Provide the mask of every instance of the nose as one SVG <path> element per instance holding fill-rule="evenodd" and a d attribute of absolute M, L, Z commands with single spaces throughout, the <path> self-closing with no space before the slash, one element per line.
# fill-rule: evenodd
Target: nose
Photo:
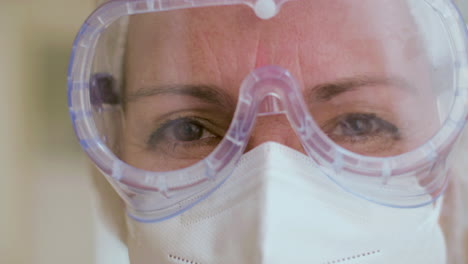
<path fill-rule="evenodd" d="M 266 142 L 276 142 L 306 154 L 306 153 L 301 143 L 294 130 L 291 126 L 285 114 L 278 114 L 274 115 L 262 116 L 257 117 L 255 124 L 252 131 L 245 151 L 247 152 L 262 144 Z"/>

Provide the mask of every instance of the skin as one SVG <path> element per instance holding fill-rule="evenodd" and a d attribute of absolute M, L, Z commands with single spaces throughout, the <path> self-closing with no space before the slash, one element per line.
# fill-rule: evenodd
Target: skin
<path fill-rule="evenodd" d="M 371 156 L 393 156 L 415 148 L 429 138 L 440 125 L 429 81 L 428 65 L 422 45 L 415 32 L 413 23 L 402 2 L 393 0 L 385 1 L 386 10 L 382 10 L 382 1 L 367 0 L 352 4 L 348 1 L 319 0 L 315 1 L 293 1 L 284 5 L 277 16 L 267 21 L 261 20 L 248 7 L 242 6 L 207 8 L 135 16 L 130 20 L 126 61 L 126 83 L 124 92 L 125 122 L 121 155 L 124 160 L 135 167 L 156 171 L 163 171 L 186 167 L 195 163 L 210 153 L 226 132 L 235 110 L 241 82 L 253 70 L 264 65 L 277 65 L 289 70 L 300 84 L 308 109 L 319 127 L 338 144 L 356 153 Z M 266 141 L 274 141 L 304 152 L 300 141 L 284 115 L 259 117 L 249 139 L 247 151 Z M 182 118 L 197 119 L 197 128 L 204 128 L 197 140 L 181 141 L 174 129 L 166 124 Z M 199 86 L 208 87 L 214 98 L 208 99 L 185 92 L 181 93 L 167 92 L 182 87 Z M 355 134 L 356 130 L 349 128 L 360 120 L 378 130 L 368 135 Z"/>

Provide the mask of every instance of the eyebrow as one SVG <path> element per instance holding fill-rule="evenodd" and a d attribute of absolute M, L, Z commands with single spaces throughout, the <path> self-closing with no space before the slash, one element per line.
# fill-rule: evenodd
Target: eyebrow
<path fill-rule="evenodd" d="M 323 102 L 328 101 L 341 94 L 347 92 L 356 90 L 358 88 L 369 86 L 377 86 L 381 85 L 390 86 L 404 90 L 410 93 L 415 93 L 416 91 L 408 82 L 400 78 L 393 77 L 389 77 L 369 76 L 364 75 L 347 78 L 344 78 L 336 80 L 332 82 L 320 84 L 315 86 L 308 90 L 305 94 L 305 99 L 311 101 L 316 101 Z"/>
<path fill-rule="evenodd" d="M 416 91 L 409 83 L 402 79 L 393 77 L 366 76 L 364 75 L 340 79 L 327 83 L 318 84 L 309 89 L 305 92 L 304 99 L 309 102 L 313 101 L 324 102 L 328 101 L 339 95 L 362 87 L 369 86 L 387 85 L 402 89 L 412 93 Z M 221 107 L 234 107 L 235 104 L 232 98 L 219 87 L 211 85 L 182 84 L 184 85 L 173 85 L 153 86 L 141 88 L 136 91 L 124 97 L 125 103 L 137 101 L 142 98 L 167 94 L 191 96 L 212 104 L 218 105 Z"/>
<path fill-rule="evenodd" d="M 202 100 L 208 103 L 215 104 L 219 105 L 223 107 L 229 107 L 234 106 L 234 103 L 230 96 L 226 94 L 223 90 L 216 86 L 212 85 L 204 85 L 187 84 L 183 85 L 168 85 L 162 86 L 148 87 L 142 88 L 133 93 L 131 93 L 125 97 L 125 102 L 132 102 L 142 98 L 166 94 L 181 95 L 191 96 Z"/>

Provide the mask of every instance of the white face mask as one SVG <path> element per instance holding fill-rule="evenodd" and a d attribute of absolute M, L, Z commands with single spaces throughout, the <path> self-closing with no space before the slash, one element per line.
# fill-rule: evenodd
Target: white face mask
<path fill-rule="evenodd" d="M 244 155 L 232 176 L 209 197 L 181 215 L 159 223 L 141 223 L 128 218 L 129 236 L 128 242 L 131 264 L 245 264 L 262 263 L 275 264 L 294 263 L 299 264 L 378 263 L 445 264 L 445 243 L 438 221 L 440 204 L 411 209 L 398 209 L 381 206 L 356 197 L 344 191 L 324 175 L 305 155 L 277 143 L 265 143 Z"/>

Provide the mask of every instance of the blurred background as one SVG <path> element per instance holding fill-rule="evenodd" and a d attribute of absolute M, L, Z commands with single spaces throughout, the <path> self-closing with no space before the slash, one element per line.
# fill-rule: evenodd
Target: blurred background
<path fill-rule="evenodd" d="M 94 228 L 90 215 L 89 189 L 90 181 L 88 174 L 89 166 L 86 159 L 79 149 L 68 116 L 66 94 L 66 77 L 68 60 L 73 39 L 79 28 L 94 7 L 95 0 L 0 0 L 0 81 L 2 94 L 0 96 L 0 264 L 45 263 L 94 263 L 93 256 L 94 241 L 92 232 Z"/>
<path fill-rule="evenodd" d="M 94 8 L 95 0 L 0 0 L 0 82 L 2 92 L 0 96 L 0 263 L 17 264 L 29 263 L 42 264 L 71 264 L 96 263 L 95 249 L 96 243 L 94 237 L 96 226 L 91 215 L 90 189 L 91 180 L 88 176 L 90 168 L 75 139 L 68 115 L 66 93 L 66 75 L 70 49 L 75 35 L 84 20 Z M 459 0 L 461 9 L 468 12 L 468 0 Z"/>

